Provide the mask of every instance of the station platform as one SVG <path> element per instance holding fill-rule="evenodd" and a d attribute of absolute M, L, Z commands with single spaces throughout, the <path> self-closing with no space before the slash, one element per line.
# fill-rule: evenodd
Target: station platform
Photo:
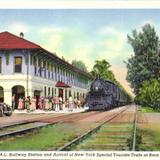
<path fill-rule="evenodd" d="M 68 109 L 58 110 L 60 111 L 46 110 L 42 110 L 38 109 L 34 111 L 29 111 L 29 113 L 26 109 L 24 110 L 14 110 L 14 112 L 12 113 L 17 114 L 25 114 L 23 113 L 28 114 L 53 114 L 54 113 L 59 114 L 60 112 L 60 114 L 64 113 L 68 114 L 67 113 L 71 114 L 69 113 L 74 113 L 83 112 L 89 109 L 87 108 L 89 107 L 85 107 L 81 108 L 77 108 L 72 110 L 74 111 L 69 111 Z"/>
<path fill-rule="evenodd" d="M 83 108 L 73 109 L 73 111 L 72 112 L 67 109 L 61 110 L 57 112 L 55 111 L 50 111 L 38 110 L 38 109 L 34 111 L 30 112 L 27 112 L 27 110 L 14 110 L 13 114 L 10 116 L 8 116 L 0 117 L 1 121 L 0 122 L 0 129 L 2 126 L 15 124 L 24 122 L 39 118 L 45 118 L 43 117 L 54 116 L 52 117 L 58 116 L 77 113 L 83 112 L 87 110 L 87 108 L 85 107 Z"/>

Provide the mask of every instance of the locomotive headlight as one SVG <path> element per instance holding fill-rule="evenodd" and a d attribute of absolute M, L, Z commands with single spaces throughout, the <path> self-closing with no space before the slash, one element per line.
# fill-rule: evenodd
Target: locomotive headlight
<path fill-rule="evenodd" d="M 96 92 L 98 89 L 97 85 L 95 88 Z"/>

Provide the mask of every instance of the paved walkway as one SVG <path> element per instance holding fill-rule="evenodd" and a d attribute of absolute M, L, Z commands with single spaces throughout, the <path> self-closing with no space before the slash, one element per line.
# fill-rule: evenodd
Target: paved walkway
<path fill-rule="evenodd" d="M 82 112 L 88 109 L 89 108 L 85 107 L 83 108 L 79 108 L 75 109 L 74 108 L 72 112 L 70 111 L 67 110 L 69 109 L 58 110 L 60 111 L 55 111 L 51 110 L 51 111 L 40 110 L 38 109 L 34 111 L 28 112 L 26 111 L 28 110 L 15 110 L 14 113 L 17 114 L 25 114 L 23 113 L 28 114 L 50 114 L 57 113 L 55 114 L 59 113 L 75 113 Z"/>

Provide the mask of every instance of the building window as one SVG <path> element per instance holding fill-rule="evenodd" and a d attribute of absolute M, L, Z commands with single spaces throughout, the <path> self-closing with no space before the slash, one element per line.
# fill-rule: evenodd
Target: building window
<path fill-rule="evenodd" d="M 14 69 L 15 73 L 21 73 L 22 71 L 22 57 L 15 57 L 15 64 Z"/>
<path fill-rule="evenodd" d="M 2 73 L 2 58 L 0 56 L 0 73 Z"/>

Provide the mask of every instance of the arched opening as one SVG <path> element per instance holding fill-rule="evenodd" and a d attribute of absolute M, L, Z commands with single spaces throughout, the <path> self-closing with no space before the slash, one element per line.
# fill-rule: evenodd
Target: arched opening
<path fill-rule="evenodd" d="M 18 102 L 19 98 L 24 98 L 25 96 L 25 88 L 24 87 L 20 85 L 15 85 L 17 86 L 12 87 L 12 96 L 16 95 L 15 96 L 15 108 L 16 110 L 18 106 Z"/>
<path fill-rule="evenodd" d="M 3 87 L 0 86 L 0 102 L 4 102 L 4 92 Z"/>

